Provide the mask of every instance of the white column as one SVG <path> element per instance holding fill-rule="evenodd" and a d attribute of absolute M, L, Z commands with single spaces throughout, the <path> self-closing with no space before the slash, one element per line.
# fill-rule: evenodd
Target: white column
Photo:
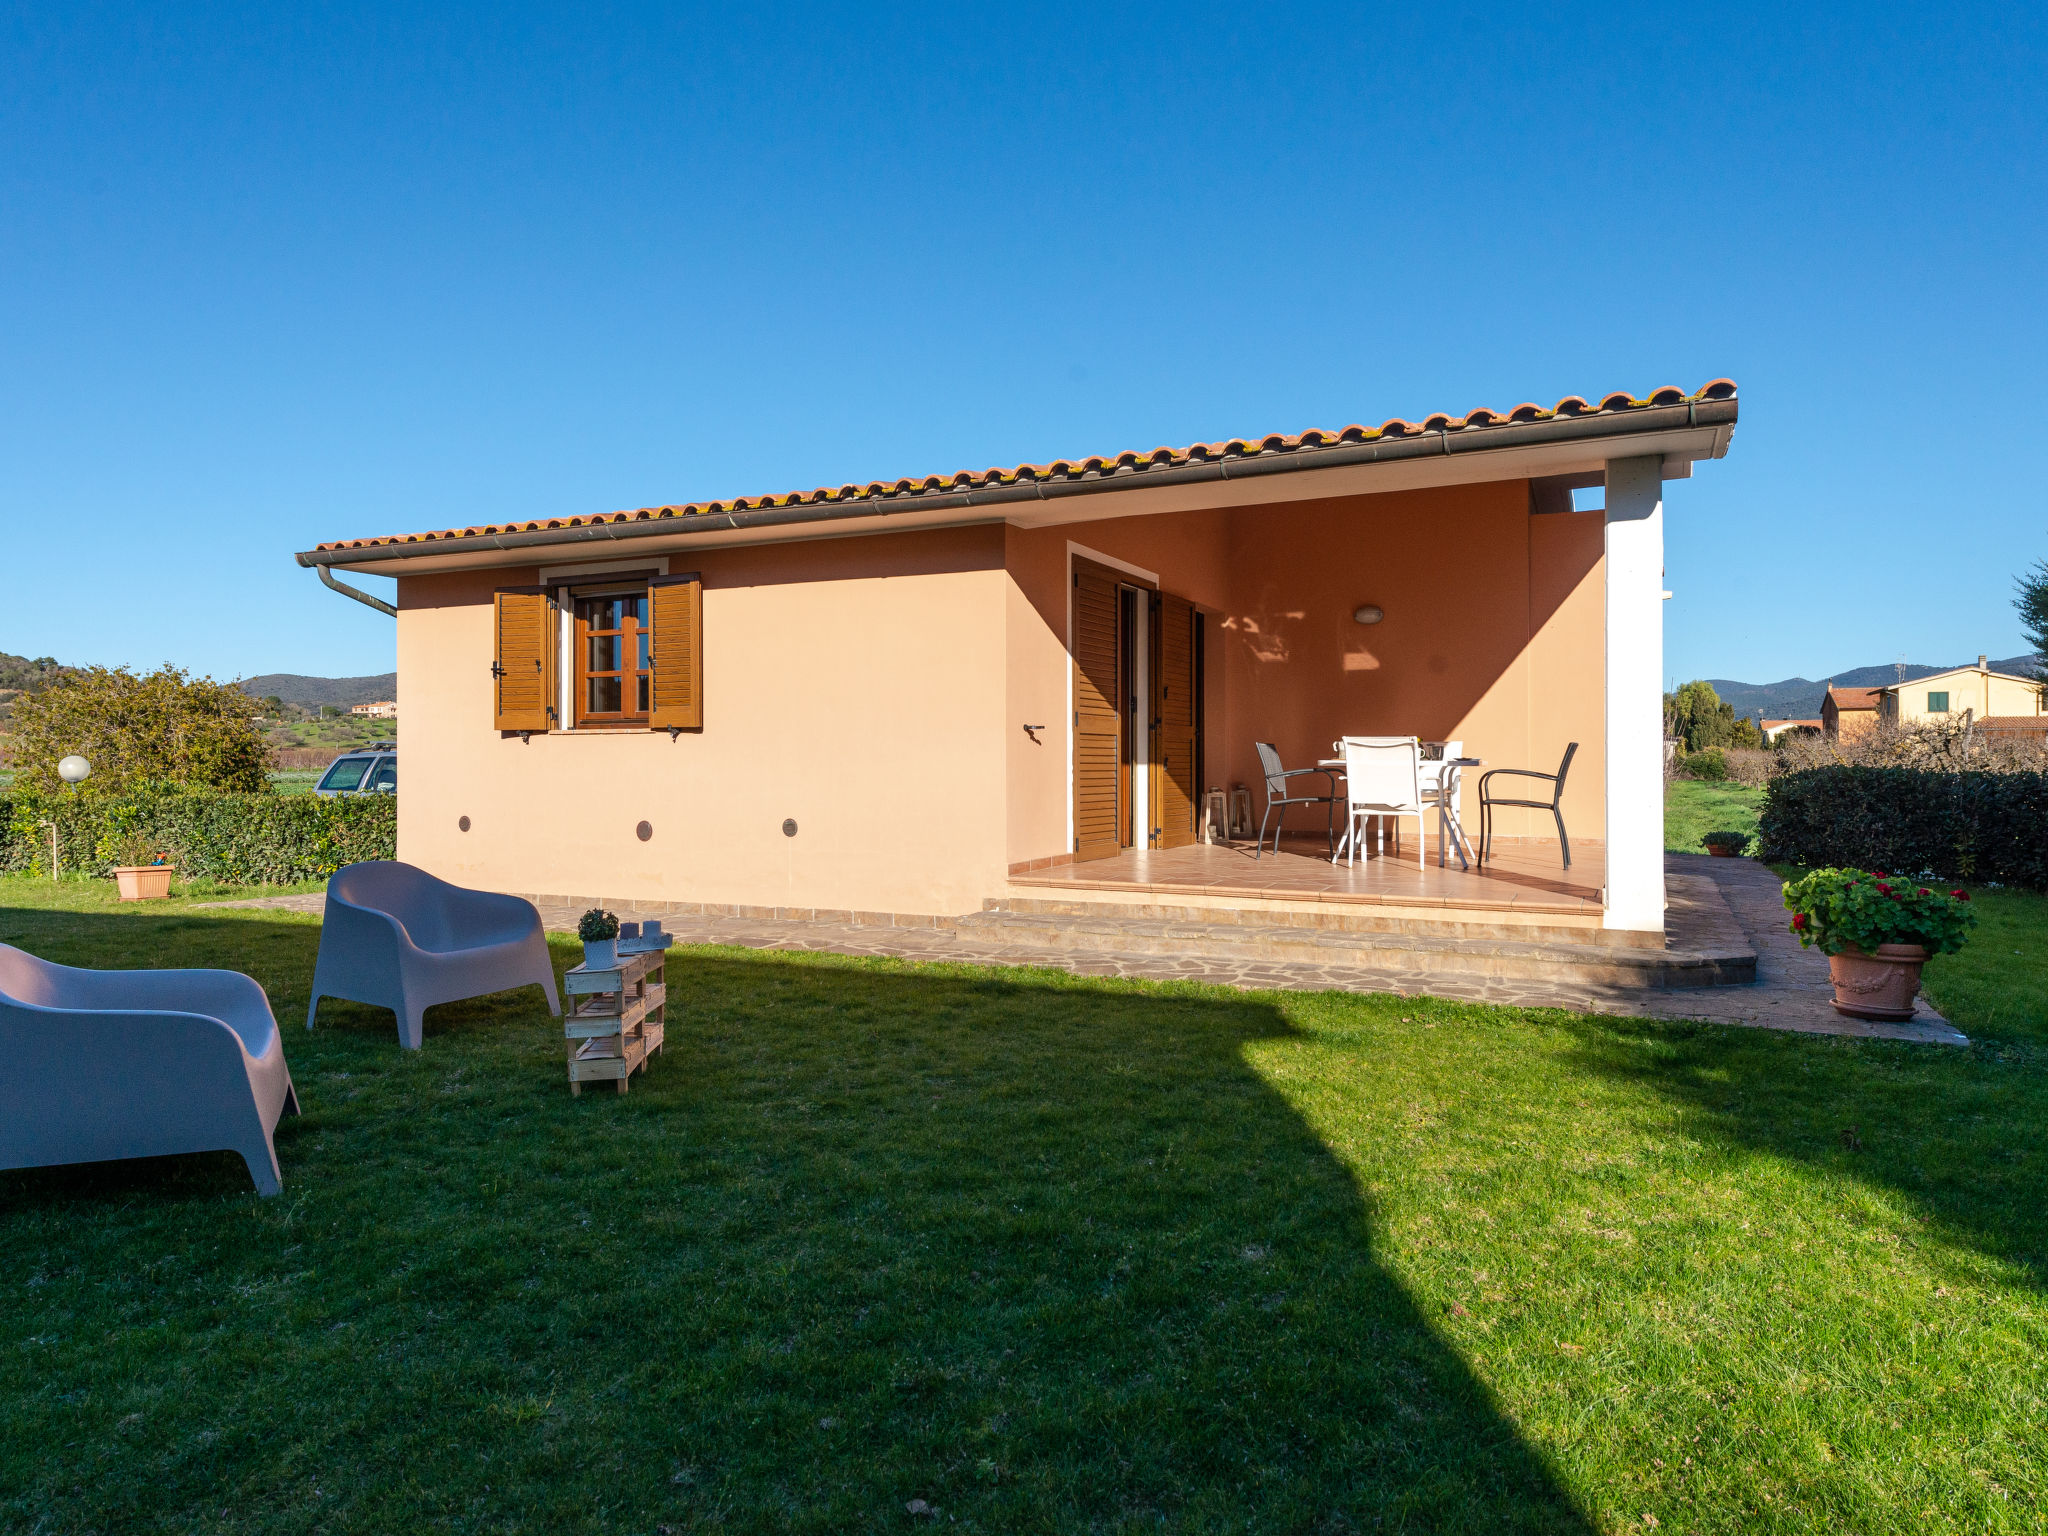
<path fill-rule="evenodd" d="M 1662 459 L 1654 456 L 1609 461 L 1606 466 L 1605 583 L 1606 892 L 1604 926 L 1610 929 L 1663 931 L 1665 909 L 1662 754 L 1663 570 Z"/>

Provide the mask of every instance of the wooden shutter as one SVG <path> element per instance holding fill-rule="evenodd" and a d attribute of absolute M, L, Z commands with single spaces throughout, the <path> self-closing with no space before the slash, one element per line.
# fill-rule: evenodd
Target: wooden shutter
<path fill-rule="evenodd" d="M 544 587 L 502 589 L 494 593 L 494 727 L 501 731 L 546 731 L 557 723 L 557 637 L 554 602 Z"/>
<path fill-rule="evenodd" d="M 703 721 L 702 583 L 697 572 L 683 575 L 656 577 L 650 581 L 650 622 L 651 626 L 649 727 L 653 729 L 701 729 Z"/>
<path fill-rule="evenodd" d="M 1118 583 L 1100 567 L 1076 565 L 1072 597 L 1073 650 L 1073 817 L 1076 861 L 1112 857 L 1120 851 L 1118 790 L 1121 749 Z"/>
<path fill-rule="evenodd" d="M 1190 601 L 1164 593 L 1154 600 L 1157 624 L 1152 673 L 1152 771 L 1150 803 L 1154 848 L 1184 847 L 1196 841 L 1197 787 L 1196 613 Z"/>

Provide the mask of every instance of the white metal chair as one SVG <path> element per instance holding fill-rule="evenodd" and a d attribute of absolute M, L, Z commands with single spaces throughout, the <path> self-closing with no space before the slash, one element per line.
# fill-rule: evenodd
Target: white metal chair
<path fill-rule="evenodd" d="M 1363 838 L 1362 822 L 1366 816 L 1396 818 L 1397 846 L 1399 817 L 1414 816 L 1418 823 L 1418 868 L 1425 862 L 1422 829 L 1425 805 L 1419 741 L 1414 737 L 1344 737 L 1340 743 L 1346 767 L 1347 839 L 1352 860 L 1355 864 Z"/>
<path fill-rule="evenodd" d="M 1461 867 L 1470 868 L 1470 845 L 1464 834 L 1458 804 L 1461 770 L 1453 764 L 1463 756 L 1463 741 L 1421 742 L 1422 760 L 1420 765 L 1424 799 L 1436 805 L 1438 812 L 1438 846 L 1440 867 L 1447 864 L 1446 844 L 1460 855 Z"/>

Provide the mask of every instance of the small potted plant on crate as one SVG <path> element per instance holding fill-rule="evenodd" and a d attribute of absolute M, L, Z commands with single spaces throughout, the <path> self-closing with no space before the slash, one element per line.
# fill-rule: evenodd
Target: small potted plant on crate
<path fill-rule="evenodd" d="M 1751 840 L 1750 835 L 1741 831 L 1722 830 L 1706 832 L 1700 840 L 1710 855 L 1717 857 L 1741 857 L 1746 853 Z"/>
<path fill-rule="evenodd" d="M 1784 886 L 1784 904 L 1793 915 L 1789 926 L 1803 946 L 1817 946 L 1829 957 L 1835 1008 L 1844 1015 L 1875 1020 L 1906 1020 L 1913 1016 L 1923 965 L 1931 956 L 1960 951 L 1975 920 L 1964 890 L 1938 891 L 1911 879 L 1855 869 L 1823 868 Z"/>
<path fill-rule="evenodd" d="M 613 969 L 617 964 L 617 942 L 620 925 L 617 916 L 611 911 L 593 908 L 582 914 L 578 926 L 578 934 L 583 943 L 585 968 L 589 970 Z"/>

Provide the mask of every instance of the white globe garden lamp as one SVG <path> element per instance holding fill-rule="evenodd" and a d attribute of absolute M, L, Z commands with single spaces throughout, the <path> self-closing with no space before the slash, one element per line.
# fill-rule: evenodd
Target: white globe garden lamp
<path fill-rule="evenodd" d="M 80 755 L 72 754 L 61 759 L 57 766 L 58 776 L 66 783 L 75 786 L 90 776 L 91 766 L 87 759 Z"/>

